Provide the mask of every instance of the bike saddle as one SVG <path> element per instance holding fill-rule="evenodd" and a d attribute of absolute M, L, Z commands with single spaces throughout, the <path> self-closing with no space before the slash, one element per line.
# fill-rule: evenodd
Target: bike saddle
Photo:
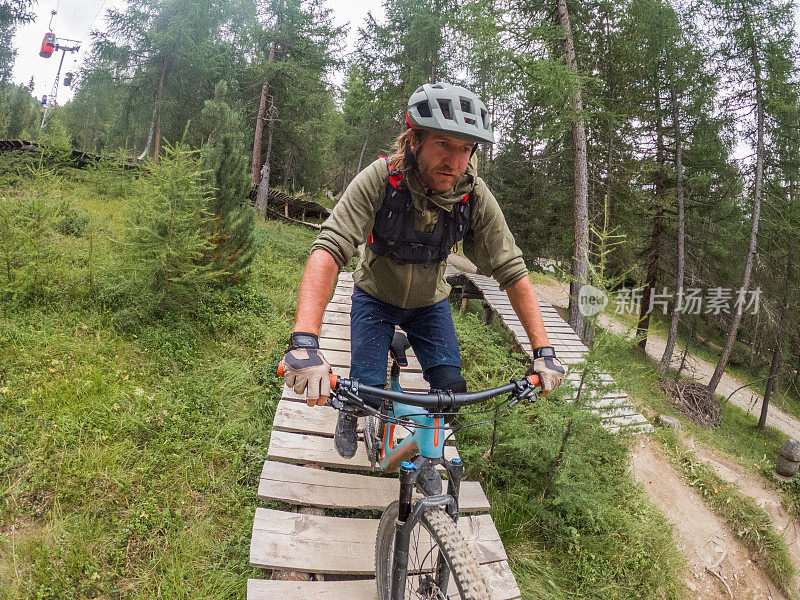
<path fill-rule="evenodd" d="M 390 352 L 393 358 L 400 367 L 404 367 L 408 366 L 408 362 L 406 352 L 410 347 L 410 343 L 405 334 L 399 331 L 395 331 L 390 347 Z"/>

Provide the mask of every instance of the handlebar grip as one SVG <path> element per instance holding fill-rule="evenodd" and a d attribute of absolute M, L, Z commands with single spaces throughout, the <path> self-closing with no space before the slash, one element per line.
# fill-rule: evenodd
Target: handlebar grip
<path fill-rule="evenodd" d="M 330 383 L 331 389 L 335 389 L 338 383 L 338 376 L 332 373 L 329 374 L 330 379 Z M 282 360 L 278 366 L 277 370 L 277 374 L 279 377 L 283 377 L 285 373 L 283 362 Z"/>
<path fill-rule="evenodd" d="M 526 377 L 531 384 L 535 387 L 540 385 L 540 379 L 538 375 L 539 374 L 533 373 L 535 374 L 527 375 Z"/>

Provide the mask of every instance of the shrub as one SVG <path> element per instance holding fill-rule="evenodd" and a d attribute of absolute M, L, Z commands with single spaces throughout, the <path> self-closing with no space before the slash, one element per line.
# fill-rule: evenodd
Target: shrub
<path fill-rule="evenodd" d="M 173 147 L 168 147 L 162 160 L 152 165 L 149 175 L 141 178 L 135 185 L 133 202 L 125 215 L 123 237 L 118 245 L 119 255 L 115 294 L 120 304 L 119 308 L 128 311 L 125 322 L 130 322 L 130 311 L 134 311 L 139 318 L 162 317 L 167 313 L 192 314 L 208 297 L 214 274 L 208 266 L 198 263 L 209 247 L 206 235 L 209 214 L 204 210 L 205 196 L 196 154 L 178 144 Z"/>
<path fill-rule="evenodd" d="M 77 209 L 68 202 L 62 201 L 58 206 L 55 212 L 54 229 L 63 235 L 68 235 L 77 237 L 81 237 L 85 232 L 90 220 L 87 214 Z"/>

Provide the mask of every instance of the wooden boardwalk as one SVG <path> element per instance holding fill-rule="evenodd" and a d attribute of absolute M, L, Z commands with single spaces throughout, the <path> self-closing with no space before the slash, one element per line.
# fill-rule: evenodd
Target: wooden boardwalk
<path fill-rule="evenodd" d="M 379 512 L 397 497 L 399 486 L 395 475 L 372 472 L 362 443 L 353 459 L 341 459 L 332 445 L 337 413 L 330 407 L 307 408 L 302 398 L 285 386 L 276 410 L 268 452 L 259 483 L 258 498 L 282 509 L 258 507 L 255 514 L 250 551 L 250 565 L 273 570 L 273 579 L 249 579 L 247 587 L 247 600 L 374 600 L 376 596 L 374 577 L 374 548 Z M 491 588 L 493 600 L 514 600 L 521 594 L 509 567 L 506 552 L 489 512 L 490 506 L 479 482 L 462 483 L 459 528 L 478 548 L 478 557 Z M 351 273 L 341 273 L 333 296 L 324 313 L 319 344 L 335 373 L 347 377 L 350 365 L 350 302 L 353 286 Z M 624 392 L 605 392 L 593 401 L 593 410 L 599 413 L 605 426 L 613 432 L 625 427 L 649 427 L 643 417 L 631 409 Z M 587 351 L 575 334 L 550 306 L 540 301 L 546 330 L 559 355 L 568 366 L 578 364 Z M 531 346 L 504 293 L 489 278 L 465 274 L 513 333 L 521 346 L 530 354 Z M 408 391 L 427 391 L 418 359 L 409 352 L 409 366 L 401 372 L 401 385 Z M 449 458 L 457 457 L 457 449 L 450 445 L 445 452 Z M 579 372 L 573 371 L 566 376 L 572 380 L 579 379 Z M 607 375 L 600 376 L 608 383 L 614 383 Z M 449 269 L 449 276 L 460 273 Z M 454 591 L 451 600 L 459 597 Z"/>
<path fill-rule="evenodd" d="M 462 286 L 465 297 L 481 297 L 501 319 L 503 323 L 513 334 L 520 347 L 531 357 L 533 348 L 527 335 L 512 307 L 506 293 L 501 291 L 496 281 L 492 278 L 477 274 L 463 272 L 449 265 L 445 274 L 452 283 Z M 603 389 L 602 393 L 592 393 L 593 398 L 588 404 L 591 411 L 598 415 L 604 428 L 611 432 L 622 432 L 638 433 L 653 430 L 646 418 L 637 411 L 624 391 L 618 388 L 612 378 L 607 373 L 600 373 L 599 378 Z M 548 337 L 558 356 L 567 369 L 566 379 L 576 385 L 580 382 L 581 374 L 577 366 L 589 351 L 571 327 L 549 303 L 539 298 L 539 304 Z"/>

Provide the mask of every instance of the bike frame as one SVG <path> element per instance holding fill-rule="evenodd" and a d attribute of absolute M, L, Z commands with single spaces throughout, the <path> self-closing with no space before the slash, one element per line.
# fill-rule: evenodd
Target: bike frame
<path fill-rule="evenodd" d="M 394 423 L 387 423 L 381 442 L 379 461 L 380 469 L 392 471 L 396 470 L 404 460 L 408 460 L 417 454 L 427 459 L 443 459 L 445 441 L 447 434 L 443 416 L 432 416 L 423 409 L 397 402 L 387 403 L 387 416 L 391 420 L 408 420 L 422 427 L 413 427 L 412 432 L 400 441 L 396 441 L 396 427 L 403 427 Z M 390 390 L 403 392 L 399 382 L 399 377 L 390 377 Z"/>

